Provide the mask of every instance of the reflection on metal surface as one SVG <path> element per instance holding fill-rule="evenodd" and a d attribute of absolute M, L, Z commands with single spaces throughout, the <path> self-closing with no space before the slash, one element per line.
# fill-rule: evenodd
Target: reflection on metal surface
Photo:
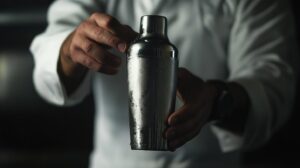
<path fill-rule="evenodd" d="M 128 50 L 128 75 L 129 97 L 130 128 L 131 142 L 131 148 L 137 150 L 167 150 L 167 143 L 163 138 L 163 133 L 167 126 L 166 119 L 170 113 L 174 111 L 176 86 L 177 68 L 178 63 L 177 58 L 177 50 L 168 40 L 166 32 L 166 18 L 159 16 L 143 16 L 141 22 L 141 35 Z"/>

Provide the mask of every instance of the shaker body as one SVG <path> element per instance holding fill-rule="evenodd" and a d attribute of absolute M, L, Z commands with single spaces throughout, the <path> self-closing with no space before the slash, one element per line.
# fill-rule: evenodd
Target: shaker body
<path fill-rule="evenodd" d="M 155 36 L 143 36 L 137 39 L 130 47 L 128 51 L 127 58 L 129 101 L 130 130 L 131 148 L 135 150 L 167 150 L 167 143 L 163 136 L 164 131 L 167 127 L 167 117 L 174 111 L 176 94 L 177 72 L 178 63 L 177 50 L 165 37 Z"/>

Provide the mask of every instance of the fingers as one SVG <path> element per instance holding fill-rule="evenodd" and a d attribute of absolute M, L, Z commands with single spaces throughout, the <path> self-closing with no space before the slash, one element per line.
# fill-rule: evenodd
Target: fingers
<path fill-rule="evenodd" d="M 166 130 L 165 135 L 166 140 L 167 138 L 168 144 L 168 145 L 171 151 L 174 150 L 189 141 L 197 135 L 200 131 L 203 126 L 206 122 L 206 117 L 201 114 L 206 114 L 208 109 L 207 107 L 203 107 L 202 110 L 191 112 L 189 112 L 195 114 L 193 115 L 189 115 L 189 117 L 185 116 L 185 120 L 180 119 L 180 123 L 178 119 L 176 125 L 170 125 L 170 127 Z M 184 113 L 187 114 L 187 113 L 188 112 Z"/>
<path fill-rule="evenodd" d="M 168 142 L 169 147 L 172 151 L 181 146 L 196 136 L 200 131 L 203 126 L 207 122 L 212 110 L 212 108 L 214 97 L 212 93 L 210 88 L 204 83 L 202 79 L 194 75 L 187 70 L 183 68 L 179 68 L 178 73 L 178 83 L 177 92 L 179 96 L 183 101 L 184 105 L 179 109 L 170 115 L 167 120 L 169 126 L 166 130 L 164 135 Z"/>
<path fill-rule="evenodd" d="M 193 119 L 188 122 L 185 122 L 181 124 L 175 126 L 171 126 L 166 132 L 166 138 L 170 141 L 175 140 L 173 139 L 179 138 L 195 129 L 196 129 L 201 125 L 199 121 L 197 119 Z"/>
<path fill-rule="evenodd" d="M 170 127 L 169 128 L 166 132 L 166 136 L 169 140 L 170 139 L 177 137 L 179 135 L 185 134 L 186 131 L 191 130 L 197 127 L 198 124 L 203 125 L 205 122 L 206 117 L 203 117 L 207 109 L 206 107 L 198 108 L 200 107 L 195 108 L 191 107 L 185 107 L 189 105 L 184 105 L 182 108 L 172 114 L 168 119 Z"/>
<path fill-rule="evenodd" d="M 68 58 L 62 60 L 73 60 L 68 62 L 62 62 L 63 69 L 64 73 L 73 74 L 74 69 L 78 69 L 75 67 L 82 67 L 79 65 L 83 65 L 88 68 L 96 71 L 103 72 L 107 74 L 113 74 L 117 72 L 119 67 L 121 63 L 121 59 L 110 53 L 107 49 L 109 48 L 113 48 L 120 52 L 125 52 L 129 46 L 129 43 L 133 41 L 137 34 L 128 26 L 120 24 L 118 20 L 108 15 L 99 13 L 95 13 L 87 20 L 82 22 L 77 28 L 74 32 L 72 32 L 64 42 L 62 48 L 60 55 L 64 58 Z M 76 66 L 78 62 L 79 66 Z"/>
<path fill-rule="evenodd" d="M 204 101 L 200 101 L 198 104 L 185 104 L 178 110 L 170 115 L 168 119 L 169 128 L 166 129 L 164 136 L 167 140 L 171 151 L 181 146 L 194 137 L 198 134 L 205 123 L 206 123 L 210 113 L 211 107 L 211 105 L 204 102 Z"/>
<path fill-rule="evenodd" d="M 99 61 L 93 57 L 90 56 L 86 54 L 86 53 L 79 49 L 75 49 L 73 53 L 73 57 L 72 58 L 74 62 L 82 65 L 92 70 L 104 73 L 109 75 L 113 75 L 117 73 L 119 69 L 118 70 L 119 66 L 116 66 L 116 63 L 114 62 L 112 57 L 117 57 L 112 55 L 111 54 L 110 56 L 108 52 L 106 56 L 105 53 L 102 53 L 104 55 L 101 57 L 105 57 L 105 59 L 103 59 L 100 61 Z"/>
<path fill-rule="evenodd" d="M 201 128 L 197 129 L 196 129 L 188 133 L 189 134 L 184 135 L 179 138 L 169 142 L 168 145 L 169 150 L 174 151 L 178 148 L 180 147 L 192 139 L 196 136 L 197 136 L 201 129 Z"/>
<path fill-rule="evenodd" d="M 97 26 L 102 28 L 114 35 L 125 41 L 128 44 L 134 40 L 137 36 L 139 34 L 135 32 L 132 28 L 127 25 L 122 25 L 118 20 L 111 16 L 103 13 L 95 13 L 90 17 L 89 21 L 90 20 L 95 23 L 96 23 Z"/>
<path fill-rule="evenodd" d="M 121 29 L 122 25 L 120 24 L 118 20 L 111 16 L 104 13 L 93 13 L 90 18 L 88 19 L 94 22 L 100 27 L 104 28 L 105 29 L 113 34 L 117 34 L 121 32 L 122 31 Z"/>
<path fill-rule="evenodd" d="M 106 50 L 98 44 L 93 41 L 88 39 L 83 38 L 79 40 L 76 40 L 75 38 L 75 47 L 82 50 L 85 54 L 93 58 L 98 62 L 104 64 L 108 64 L 117 68 L 118 67 L 121 65 L 121 58 L 118 57 L 112 54 Z"/>
<path fill-rule="evenodd" d="M 111 47 L 121 52 L 125 52 L 127 50 L 129 42 L 135 38 L 136 34 L 130 27 L 125 25 L 121 25 L 118 20 L 108 15 L 99 13 L 95 13 L 87 20 L 81 23 L 76 30 L 72 33 L 71 40 L 68 40 L 68 43 L 65 43 L 66 47 L 62 47 L 67 51 L 64 57 L 70 57 L 73 62 L 80 64 L 90 69 L 108 74 L 115 74 L 118 70 L 121 63 L 121 59 L 110 53 L 107 49 Z"/>
<path fill-rule="evenodd" d="M 178 109 L 178 110 L 171 114 L 168 118 L 168 123 L 170 126 L 174 126 L 186 121 L 187 120 L 193 117 L 195 114 L 194 110 L 191 110 L 191 107 L 188 105 L 183 105 L 183 106 Z"/>
<path fill-rule="evenodd" d="M 100 44 L 108 46 L 114 48 L 119 51 L 121 52 L 125 52 L 127 45 L 125 41 L 120 39 L 120 38 L 113 34 L 109 31 L 92 23 L 93 22 L 85 21 L 80 25 L 79 30 L 81 34 L 81 36 L 86 37 Z"/>

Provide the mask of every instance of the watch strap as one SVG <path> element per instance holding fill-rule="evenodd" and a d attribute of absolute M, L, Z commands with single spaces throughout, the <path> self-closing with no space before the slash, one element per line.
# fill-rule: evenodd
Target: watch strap
<path fill-rule="evenodd" d="M 220 105 L 226 95 L 227 97 L 229 93 L 229 89 L 227 83 L 219 80 L 210 80 L 206 82 L 214 86 L 217 90 L 217 95 L 213 103 L 213 106 L 212 111 L 210 116 L 209 121 L 220 120 L 224 120 L 228 115 L 228 111 L 222 109 L 221 105 Z"/>

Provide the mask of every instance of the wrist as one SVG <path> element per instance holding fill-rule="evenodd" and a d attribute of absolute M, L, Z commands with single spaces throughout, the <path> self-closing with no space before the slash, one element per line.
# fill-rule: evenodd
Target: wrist
<path fill-rule="evenodd" d="M 209 121 L 223 121 L 228 119 L 228 117 L 230 117 L 234 109 L 234 98 L 228 86 L 228 83 L 222 81 L 216 80 L 210 80 L 206 82 L 211 85 L 211 86 L 215 88 L 216 94 L 215 99 L 214 97 L 213 105 Z"/>
<path fill-rule="evenodd" d="M 64 55 L 60 55 L 58 63 L 58 71 L 59 75 L 64 77 L 71 78 L 77 78 L 77 77 L 82 75 L 85 74 L 86 70 L 86 68 L 85 68 L 79 64 L 76 63 L 72 61 L 69 57 Z"/>
<path fill-rule="evenodd" d="M 61 81 L 65 87 L 67 94 L 69 95 L 74 92 L 79 85 L 80 81 L 82 80 L 85 75 L 87 71 L 87 69 L 80 65 L 72 61 L 69 50 L 70 46 L 70 42 L 71 40 L 70 35 L 63 43 L 63 45 L 61 47 L 58 62 L 57 69 L 58 75 Z"/>
<path fill-rule="evenodd" d="M 209 121 L 218 121 L 217 124 L 218 125 L 230 130 L 238 134 L 242 134 L 244 130 L 248 115 L 250 104 L 250 100 L 246 91 L 240 84 L 233 82 L 226 83 L 221 81 L 214 80 L 212 81 L 208 81 L 211 85 L 215 87 L 217 91 L 217 95 L 214 102 L 211 114 Z"/>
<path fill-rule="evenodd" d="M 244 111 L 245 113 L 249 111 L 250 104 L 250 100 L 249 96 L 247 92 L 244 88 L 244 87 L 239 84 L 234 82 L 230 82 L 229 84 L 228 82 L 228 88 L 232 94 L 234 98 L 233 104 L 234 108 L 234 111 Z"/>

